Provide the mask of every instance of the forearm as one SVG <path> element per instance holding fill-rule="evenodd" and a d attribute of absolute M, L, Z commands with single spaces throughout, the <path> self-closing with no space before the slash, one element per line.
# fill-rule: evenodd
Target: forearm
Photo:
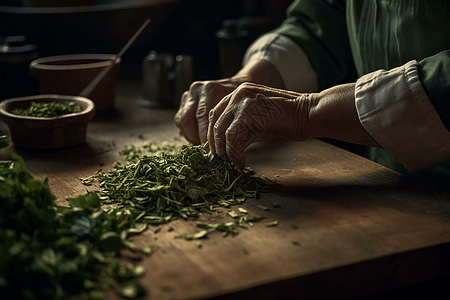
<path fill-rule="evenodd" d="M 325 138 L 330 138 L 353 143 L 358 144 L 377 147 L 381 147 L 377 141 L 369 134 L 360 122 L 355 104 L 355 83 L 336 86 L 315 94 L 310 94 L 310 106 L 308 118 L 309 135 L 312 137 Z"/>
<path fill-rule="evenodd" d="M 265 64 L 272 64 L 268 67 L 275 71 L 279 77 L 278 81 L 281 80 L 282 84 L 274 85 L 268 84 L 260 81 L 259 83 L 269 86 L 278 87 L 292 91 L 301 92 L 317 92 L 317 78 L 316 73 L 312 67 L 307 56 L 301 48 L 289 38 L 274 33 L 270 33 L 262 36 L 255 41 L 247 50 L 243 59 L 244 69 L 255 62 L 262 62 L 261 67 Z M 257 76 L 265 75 L 256 73 L 254 74 Z"/>
<path fill-rule="evenodd" d="M 240 71 L 231 78 L 231 80 L 241 83 L 246 82 L 250 82 L 267 86 L 284 89 L 285 88 L 283 80 L 280 74 L 274 65 L 268 61 L 264 60 L 256 60 L 250 62 L 243 67 Z"/>

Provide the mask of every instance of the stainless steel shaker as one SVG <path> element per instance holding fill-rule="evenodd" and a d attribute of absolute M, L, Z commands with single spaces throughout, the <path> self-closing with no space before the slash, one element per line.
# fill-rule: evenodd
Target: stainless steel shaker
<path fill-rule="evenodd" d="M 173 56 L 168 53 L 159 53 L 152 51 L 144 58 L 143 65 L 143 80 L 142 95 L 138 100 L 139 105 L 150 108 L 178 108 L 180 104 L 180 100 L 183 93 L 188 90 L 194 79 L 193 66 L 193 58 L 189 55 L 177 55 L 175 61 L 175 67 Z"/>
<path fill-rule="evenodd" d="M 143 74 L 142 97 L 138 99 L 139 105 L 152 108 L 164 108 L 172 106 L 170 92 L 169 94 L 168 74 L 173 65 L 173 57 L 171 54 L 163 53 L 157 53 L 156 51 L 152 51 L 143 59 Z"/>
<path fill-rule="evenodd" d="M 175 61 L 176 59 L 175 66 L 175 75 L 174 82 L 175 80 L 174 97 L 174 104 L 176 108 L 179 108 L 181 99 L 183 93 L 188 90 L 191 84 L 194 80 L 193 62 L 193 58 L 189 55 L 184 54 L 182 55 L 177 55 Z"/>

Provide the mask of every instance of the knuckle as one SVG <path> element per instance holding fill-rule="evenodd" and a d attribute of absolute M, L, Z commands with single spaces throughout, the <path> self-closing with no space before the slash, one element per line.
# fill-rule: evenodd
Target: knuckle
<path fill-rule="evenodd" d="M 208 112 L 207 107 L 205 104 L 206 103 L 200 103 L 197 108 L 196 113 L 196 118 L 199 119 L 203 119 L 207 117 L 208 116 Z"/>
<path fill-rule="evenodd" d="M 212 94 L 216 92 L 217 92 L 221 85 L 214 81 L 205 81 L 203 87 L 204 94 L 205 93 Z"/>
<path fill-rule="evenodd" d="M 214 87 L 216 84 L 212 81 L 204 81 L 203 84 L 203 89 L 208 90 L 214 88 Z"/>
<path fill-rule="evenodd" d="M 189 92 L 190 91 L 187 91 L 183 92 L 183 93 L 180 100 L 180 107 L 183 107 L 185 104 L 188 98 Z"/>
<path fill-rule="evenodd" d="M 205 82 L 199 81 L 195 81 L 192 83 L 191 84 L 189 88 L 190 91 L 193 91 L 198 89 L 202 87 L 204 83 Z"/>
<path fill-rule="evenodd" d="M 179 109 L 176 114 L 175 113 L 174 120 L 175 124 L 179 127 L 182 125 L 182 121 L 186 114 L 186 111 L 182 109 Z"/>
<path fill-rule="evenodd" d="M 225 131 L 224 135 L 227 141 L 234 141 L 236 137 L 235 134 L 236 133 L 234 129 L 230 128 L 229 128 Z"/>
<path fill-rule="evenodd" d="M 208 114 L 209 118 L 209 121 L 212 121 L 214 119 L 215 115 L 215 110 L 213 109 L 211 109 Z"/>
<path fill-rule="evenodd" d="M 181 125 L 180 124 L 180 115 L 177 113 L 174 117 L 174 121 L 177 126 Z"/>
<path fill-rule="evenodd" d="M 214 135 L 217 136 L 215 135 L 219 135 L 219 130 L 221 126 L 222 125 L 218 122 L 216 122 L 213 127 L 214 131 Z"/>
<path fill-rule="evenodd" d="M 241 101 L 247 98 L 251 95 L 253 94 L 253 87 L 248 83 L 242 83 L 234 90 L 233 95 L 233 102 L 237 101 Z"/>
<path fill-rule="evenodd" d="M 249 91 L 252 87 L 252 85 L 248 82 L 243 82 L 245 83 L 242 83 L 235 89 L 240 92 L 246 91 Z"/>

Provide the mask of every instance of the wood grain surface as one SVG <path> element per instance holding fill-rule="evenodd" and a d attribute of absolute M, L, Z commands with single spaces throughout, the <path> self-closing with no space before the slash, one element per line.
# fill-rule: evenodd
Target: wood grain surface
<path fill-rule="evenodd" d="M 192 234 L 202 230 L 196 227 L 195 220 L 177 220 L 170 223 L 152 227 L 131 239 L 137 246 L 159 246 L 149 257 L 140 257 L 124 252 L 122 260 L 137 262 L 145 267 L 146 273 L 140 280 L 148 289 L 147 299 L 354 299 L 408 286 L 450 274 L 450 195 L 412 180 L 361 157 L 321 141 L 315 139 L 299 143 L 271 139 L 251 146 L 246 153 L 248 165 L 259 174 L 277 182 L 277 189 L 256 199 L 247 199 L 240 207 L 247 209 L 250 215 L 265 215 L 266 219 L 247 229 L 241 229 L 238 235 L 225 237 L 216 231 L 201 240 L 202 248 L 198 247 L 198 241 L 175 239 L 176 235 L 184 233 Z M 53 151 L 30 151 L 9 147 L 25 158 L 28 167 L 36 177 L 48 177 L 51 190 L 57 197 L 58 204 L 65 205 L 67 198 L 77 196 L 97 187 L 82 185 L 79 179 L 93 174 L 99 170 L 108 171 L 119 158 L 118 152 L 128 145 L 141 145 L 147 141 L 184 143 L 172 121 L 175 110 L 153 110 L 141 108 L 135 103 L 141 89 L 138 83 L 124 82 L 118 91 L 115 114 L 96 117 L 89 126 L 86 144 L 68 149 Z M 210 214 L 202 214 L 198 220 L 214 223 L 233 220 L 227 213 L 238 205 Z M 0 134 L 9 133 L 4 124 L 0 124 Z M 267 227 L 266 222 L 279 221 L 276 227 Z M 107 292 L 107 299 L 118 299 L 116 294 Z M 258 205 L 267 206 L 269 211 L 262 210 Z"/>

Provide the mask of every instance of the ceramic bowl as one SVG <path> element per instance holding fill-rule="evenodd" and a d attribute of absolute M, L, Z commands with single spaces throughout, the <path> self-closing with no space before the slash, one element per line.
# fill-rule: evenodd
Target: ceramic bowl
<path fill-rule="evenodd" d="M 0 104 L 0 118 L 9 126 L 12 141 L 16 146 L 20 147 L 36 149 L 54 149 L 72 146 L 85 142 L 87 129 L 88 124 L 95 114 L 95 106 L 93 102 L 86 98 L 75 96 L 44 94 L 46 95 L 40 95 L 3 100 Z M 81 107 L 82 111 L 78 113 L 74 113 L 55 117 L 45 118 L 21 116 L 9 113 L 13 108 L 26 108 L 30 106 L 32 102 L 63 102 L 70 101 L 74 102 Z"/>
<path fill-rule="evenodd" d="M 40 87 L 40 94 L 77 95 L 106 67 L 110 65 L 111 60 L 115 59 L 116 55 L 112 54 L 76 54 L 72 55 L 51 56 L 35 59 L 30 64 L 30 71 L 32 75 L 38 79 Z M 97 113 L 113 110 L 115 99 L 117 75 L 120 63 L 120 59 L 118 59 L 115 65 L 100 82 L 88 97 L 95 103 Z"/>

